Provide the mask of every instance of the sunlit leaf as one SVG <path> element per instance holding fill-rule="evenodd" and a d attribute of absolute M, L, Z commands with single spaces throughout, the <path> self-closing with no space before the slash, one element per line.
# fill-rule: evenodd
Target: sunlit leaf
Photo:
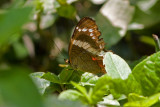
<path fill-rule="evenodd" d="M 100 78 L 99 79 L 96 84 L 95 87 L 94 87 L 92 92 L 91 93 L 91 97 L 90 95 L 92 103 L 93 104 L 97 104 L 97 102 L 102 101 L 102 97 L 103 98 L 106 93 L 107 95 L 107 92 L 109 88 L 107 85 L 107 81 L 106 83 L 107 79 L 105 76 Z"/>
<path fill-rule="evenodd" d="M 107 52 L 105 55 L 103 62 L 105 64 L 105 68 L 107 72 L 107 75 L 111 76 L 112 78 L 116 78 L 127 79 L 129 74 L 131 74 L 131 70 L 128 65 L 122 58 L 117 55 L 110 52 Z"/>
<path fill-rule="evenodd" d="M 153 105 L 159 101 L 160 93 L 158 93 L 156 94 L 144 99 L 145 100 L 141 100 L 133 101 L 129 102 L 124 105 L 125 107 L 138 106 L 144 107 L 148 106 L 148 107 Z M 158 107 L 158 105 L 156 106 Z"/>
<path fill-rule="evenodd" d="M 74 101 L 75 100 L 79 100 L 79 97 L 83 95 L 79 92 L 75 90 L 65 90 L 67 91 L 63 91 L 59 96 L 59 99 L 66 99 L 67 100 L 68 99 Z"/>
<path fill-rule="evenodd" d="M 136 79 L 141 86 L 143 94 L 144 95 L 146 96 L 154 94 L 160 90 L 159 85 L 160 87 L 159 83 L 160 79 L 160 52 L 158 52 L 148 57 L 141 62 L 136 66 L 135 67 L 133 70 L 133 74 Z"/>
<path fill-rule="evenodd" d="M 45 107 L 54 107 L 52 106 L 57 107 L 87 107 L 87 106 L 82 104 L 82 103 L 77 101 L 63 100 L 57 100 L 59 99 L 55 96 L 49 96 L 45 99 L 44 106 Z"/>
<path fill-rule="evenodd" d="M 46 80 L 41 78 L 42 77 L 44 73 L 42 72 L 37 72 L 35 73 L 31 73 L 30 75 L 38 88 L 38 89 L 41 94 L 45 94 L 44 93 L 47 87 L 49 87 L 50 83 L 50 82 Z"/>

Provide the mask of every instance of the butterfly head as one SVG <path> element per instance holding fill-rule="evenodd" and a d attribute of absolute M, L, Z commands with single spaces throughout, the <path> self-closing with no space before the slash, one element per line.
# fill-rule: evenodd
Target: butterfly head
<path fill-rule="evenodd" d="M 70 64 L 70 61 L 68 59 L 64 59 L 64 60 L 66 64 Z"/>

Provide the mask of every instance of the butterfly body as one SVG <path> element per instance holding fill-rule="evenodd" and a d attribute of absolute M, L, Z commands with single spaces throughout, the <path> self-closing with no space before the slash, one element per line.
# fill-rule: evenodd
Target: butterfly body
<path fill-rule="evenodd" d="M 104 47 L 104 43 L 103 39 L 99 39 L 99 37 L 101 34 L 94 20 L 90 19 L 92 18 L 84 17 L 86 18 L 81 19 L 77 25 L 72 36 L 69 46 L 69 60 L 70 64 L 72 67 L 74 69 L 86 72 L 90 72 L 96 74 L 102 73 L 102 74 L 106 73 L 105 68 L 104 70 L 103 59 L 103 55 L 105 52 Z"/>

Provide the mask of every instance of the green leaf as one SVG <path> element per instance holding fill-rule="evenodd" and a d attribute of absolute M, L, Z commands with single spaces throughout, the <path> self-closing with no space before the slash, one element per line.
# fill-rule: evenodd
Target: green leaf
<path fill-rule="evenodd" d="M 50 87 L 49 85 L 45 90 L 44 95 L 46 96 L 50 95 L 54 93 L 58 93 L 56 92 L 61 93 L 62 89 L 62 88 L 59 84 L 55 83 L 50 83 Z"/>
<path fill-rule="evenodd" d="M 87 107 L 87 106 L 82 104 L 82 103 L 77 101 L 63 100 L 57 100 L 59 99 L 55 96 L 49 96 L 45 99 L 44 103 L 44 107 L 54 107 L 52 106 L 57 107 Z"/>
<path fill-rule="evenodd" d="M 43 95 L 47 87 L 49 87 L 50 83 L 50 82 L 46 80 L 41 78 L 42 76 L 43 74 L 44 76 L 44 72 L 37 72 L 35 73 L 31 73 L 30 75 L 34 82 L 38 88 L 39 92 Z"/>
<path fill-rule="evenodd" d="M 19 8 L 10 10 L 6 12 L 0 14 L 0 35 L 1 33 L 0 38 L 0 46 L 5 43 L 8 43 L 10 40 L 11 36 L 19 31 L 20 31 L 21 28 L 23 24 L 24 24 L 29 20 L 29 16 L 31 12 L 32 8 L 30 7 L 25 7 L 23 8 Z"/>
<path fill-rule="evenodd" d="M 126 107 L 130 106 L 128 107 L 135 106 L 144 107 L 148 107 L 153 105 L 159 101 L 160 93 L 158 93 L 156 94 L 144 99 L 145 100 L 141 100 L 133 101 L 129 102 L 124 105 L 125 107 L 128 106 Z"/>
<path fill-rule="evenodd" d="M 61 83 L 61 82 L 58 76 L 50 72 L 48 72 L 44 74 L 42 75 L 44 76 L 40 77 L 51 82 L 56 83 Z"/>
<path fill-rule="evenodd" d="M 76 90 L 77 88 L 83 95 L 87 96 L 87 90 L 83 87 L 74 82 L 71 81 L 71 83 L 75 88 L 76 86 Z"/>
<path fill-rule="evenodd" d="M 71 5 L 63 5 L 58 8 L 57 9 L 58 14 L 63 17 L 73 19 L 75 17 L 76 13 L 76 12 L 75 8 Z"/>
<path fill-rule="evenodd" d="M 136 66 L 135 67 L 132 72 L 136 80 L 141 85 L 141 89 L 143 93 L 143 95 L 148 96 L 155 94 L 155 93 L 160 91 L 160 82 L 159 84 L 160 78 L 160 52 L 158 52 L 148 57 Z"/>
<path fill-rule="evenodd" d="M 74 87 L 78 90 L 80 90 L 78 91 L 82 94 L 81 101 L 87 104 L 91 104 L 91 100 L 88 94 L 86 89 L 84 88 L 86 87 L 83 87 L 74 82 L 71 82 Z"/>
<path fill-rule="evenodd" d="M 59 96 L 59 99 L 62 99 L 65 100 L 63 99 L 67 100 L 68 99 L 74 101 L 75 100 L 79 100 L 80 96 L 81 96 L 83 95 L 79 92 L 75 90 L 67 90 L 62 92 L 61 92 Z"/>
<path fill-rule="evenodd" d="M 99 77 L 91 73 L 85 72 L 86 73 L 82 74 L 81 79 L 81 83 L 84 87 L 85 85 L 94 86 L 95 85 Z"/>
<path fill-rule="evenodd" d="M 74 70 L 69 80 L 69 81 L 80 82 L 82 74 L 84 73 L 81 71 Z"/>
<path fill-rule="evenodd" d="M 139 101 L 147 99 L 148 98 L 134 93 L 130 93 L 128 97 L 128 101 L 131 102 L 135 101 Z"/>
<path fill-rule="evenodd" d="M 31 72 L 28 68 L 16 67 L 11 67 L 7 69 L 0 70 L 0 97 L 1 95 L 6 106 L 7 107 L 42 107 L 42 102 L 41 97 L 36 87 L 32 81 L 29 77 L 27 72 Z"/>
<path fill-rule="evenodd" d="M 69 82 L 70 79 L 74 71 L 74 70 L 69 67 L 65 67 L 67 68 L 64 68 L 58 76 L 59 78 L 62 83 L 66 83 Z"/>
<path fill-rule="evenodd" d="M 120 78 L 124 80 L 125 79 L 127 79 L 129 74 L 131 74 L 131 70 L 128 65 L 122 58 L 117 55 L 110 52 L 107 52 L 105 55 L 103 62 L 105 64 L 105 68 L 107 72 L 107 75 L 111 76 L 113 78 Z"/>
<path fill-rule="evenodd" d="M 137 82 L 133 76 L 133 75 L 130 74 L 128 78 L 126 80 L 118 79 L 113 79 L 107 75 L 103 75 L 105 76 L 105 81 L 106 83 L 109 87 L 109 89 L 112 95 L 116 98 L 118 98 L 122 96 L 123 95 L 129 96 L 127 95 L 130 93 L 136 93 L 141 94 L 141 89 L 138 82 Z"/>
<path fill-rule="evenodd" d="M 110 106 L 113 107 L 111 106 L 116 107 L 120 106 L 120 103 L 116 100 L 114 99 L 113 95 L 110 94 L 110 95 L 104 97 L 103 100 L 105 100 L 100 102 L 97 104 L 101 104 L 99 105 L 110 107 Z"/>
<path fill-rule="evenodd" d="M 107 81 L 106 83 L 107 79 L 105 76 L 100 78 L 99 79 L 96 84 L 95 87 L 94 87 L 92 92 L 91 93 L 91 97 L 90 95 L 92 103 L 93 104 L 97 104 L 97 102 L 102 101 L 102 97 L 103 98 L 105 94 L 107 94 L 108 89 L 109 89 L 107 85 Z"/>

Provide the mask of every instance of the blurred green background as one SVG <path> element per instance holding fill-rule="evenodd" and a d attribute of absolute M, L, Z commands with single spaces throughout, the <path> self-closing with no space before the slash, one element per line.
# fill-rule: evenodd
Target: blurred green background
<path fill-rule="evenodd" d="M 0 3 L 1 8 L 0 9 L 0 105 L 4 106 L 3 100 L 8 101 L 15 100 L 20 106 L 24 104 L 17 102 L 21 99 L 21 96 L 18 97 L 16 93 L 19 89 L 15 88 L 15 86 L 19 87 L 24 88 L 26 97 L 27 93 L 33 96 L 27 96 L 25 100 L 31 101 L 31 105 L 33 99 L 37 98 L 37 105 L 32 105 L 34 107 L 39 106 L 40 98 L 36 88 L 33 83 L 27 75 L 32 72 L 45 72 L 49 71 L 54 73 L 59 74 L 62 68 L 57 65 L 65 63 L 64 60 L 68 58 L 68 45 L 73 31 L 75 26 L 80 18 L 87 16 L 93 18 L 96 22 L 102 35 L 106 44 L 106 49 L 111 50 L 116 54 L 117 54 L 127 61 L 132 69 L 138 61 L 142 60 L 146 56 L 150 55 L 155 52 L 155 45 L 152 36 L 152 34 L 160 35 L 160 0 L 1 0 Z M 16 95 L 9 96 L 12 92 Z M 26 104 L 26 107 L 31 107 L 31 106 Z M 27 83 L 29 87 L 25 87 Z M 17 96 L 16 99 L 12 96 Z M 13 104 L 10 101 L 9 104 Z"/>

